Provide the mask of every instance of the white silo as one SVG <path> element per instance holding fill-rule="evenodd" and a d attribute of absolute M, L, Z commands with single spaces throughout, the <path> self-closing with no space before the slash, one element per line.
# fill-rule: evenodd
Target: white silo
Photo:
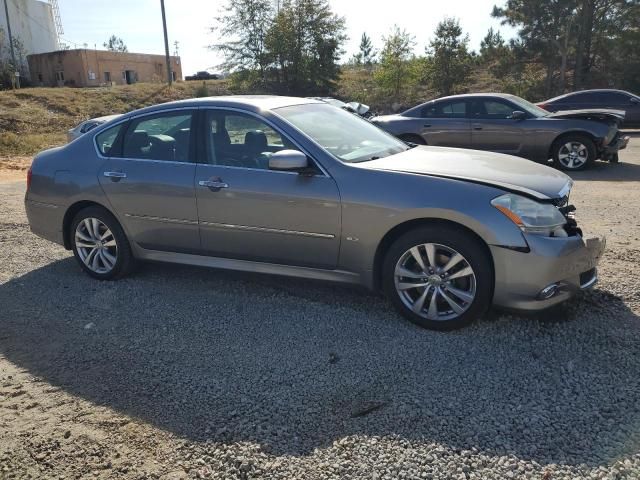
<path fill-rule="evenodd" d="M 58 39 L 53 7 L 48 1 L 32 0 L 0 0 L 0 54 L 6 62 L 10 56 L 10 48 L 8 36 L 7 18 L 4 3 L 6 2 L 17 62 L 22 64 L 24 70 L 26 67 L 26 55 L 54 51 L 59 48 Z"/>

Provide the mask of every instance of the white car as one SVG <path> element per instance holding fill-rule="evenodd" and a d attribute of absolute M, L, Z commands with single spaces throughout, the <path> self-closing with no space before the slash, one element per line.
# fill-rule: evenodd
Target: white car
<path fill-rule="evenodd" d="M 121 114 L 115 114 L 89 119 L 84 121 L 72 129 L 68 130 L 67 135 L 68 142 L 71 142 L 96 127 L 121 116 Z"/>

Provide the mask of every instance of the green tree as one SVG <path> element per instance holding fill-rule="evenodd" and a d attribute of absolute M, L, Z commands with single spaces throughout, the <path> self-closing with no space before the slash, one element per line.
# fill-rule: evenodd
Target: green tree
<path fill-rule="evenodd" d="M 277 80 L 280 90 L 294 94 L 324 94 L 334 90 L 339 76 L 338 60 L 343 52 L 342 46 L 346 40 L 344 19 L 333 13 L 327 0 L 289 0 L 283 4 L 266 36 L 266 45 L 276 70 Z"/>
<path fill-rule="evenodd" d="M 218 34 L 223 41 L 212 45 L 208 48 L 223 54 L 225 60 L 221 67 L 229 71 L 247 70 L 252 71 L 257 71 L 262 82 L 266 81 L 267 70 L 271 60 L 266 48 L 266 36 L 273 23 L 274 9 L 272 0 L 229 0 L 222 15 L 216 19 L 217 25 L 211 29 L 214 34 Z"/>
<path fill-rule="evenodd" d="M 500 32 L 490 28 L 480 44 L 480 55 L 483 61 L 491 61 L 502 54 L 507 47 L 503 38 Z"/>
<path fill-rule="evenodd" d="M 429 78 L 433 87 L 442 95 L 449 95 L 455 92 L 458 87 L 466 82 L 471 72 L 471 56 L 468 50 L 469 36 L 464 34 L 458 20 L 453 18 L 446 18 L 438 24 L 435 33 L 435 37 L 430 43 L 427 53 L 431 55 Z"/>
<path fill-rule="evenodd" d="M 362 64 L 369 66 L 374 62 L 376 54 L 373 47 L 370 37 L 363 31 L 359 48 L 359 53 L 361 60 Z"/>
<path fill-rule="evenodd" d="M 115 36 L 117 35 L 112 35 L 108 40 L 108 41 L 103 43 L 103 45 L 107 50 L 117 52 L 128 52 L 128 49 L 122 38 Z"/>
<path fill-rule="evenodd" d="M 575 24 L 577 0 L 540 0 L 536 1 L 522 0 L 508 0 L 503 8 L 495 7 L 491 16 L 501 19 L 503 24 L 519 27 L 518 33 L 526 49 L 528 60 L 542 63 L 546 69 L 546 79 L 545 92 L 547 96 L 564 91 L 567 66 L 571 46 L 571 40 L 575 35 L 576 26 Z M 558 85 L 554 85 L 554 74 L 558 71 Z"/>
<path fill-rule="evenodd" d="M 384 46 L 380 54 L 380 63 L 374 77 L 380 88 L 384 90 L 387 94 L 392 96 L 395 101 L 399 101 L 401 94 L 405 88 L 415 82 L 415 73 L 413 70 L 411 61 L 414 57 L 413 51 L 415 44 L 415 38 L 405 30 L 400 28 L 396 25 L 388 36 L 383 37 Z"/>

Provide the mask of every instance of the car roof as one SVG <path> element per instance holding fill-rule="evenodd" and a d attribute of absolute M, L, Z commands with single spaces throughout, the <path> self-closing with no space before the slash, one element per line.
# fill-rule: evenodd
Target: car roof
<path fill-rule="evenodd" d="M 620 93 L 637 97 L 637 95 L 627 91 L 616 89 L 588 89 L 584 90 L 580 90 L 563 94 L 552 98 L 546 101 L 547 103 L 555 101 L 561 99 L 573 96 L 577 94 L 592 93 Z"/>
<path fill-rule="evenodd" d="M 404 112 L 408 112 L 416 108 L 424 106 L 432 102 L 437 102 L 446 100 L 463 99 L 478 97 L 490 97 L 507 99 L 518 98 L 514 95 L 505 93 L 470 93 L 468 94 L 461 94 L 448 96 L 432 99 L 410 108 Z"/>
<path fill-rule="evenodd" d="M 164 103 L 140 109 L 129 113 L 129 116 L 163 111 L 175 108 L 182 108 L 212 106 L 234 108 L 239 108 L 256 112 L 267 110 L 271 110 L 287 106 L 306 104 L 325 103 L 318 100 L 305 98 L 271 95 L 231 95 L 227 96 L 219 96 L 187 99 Z"/>

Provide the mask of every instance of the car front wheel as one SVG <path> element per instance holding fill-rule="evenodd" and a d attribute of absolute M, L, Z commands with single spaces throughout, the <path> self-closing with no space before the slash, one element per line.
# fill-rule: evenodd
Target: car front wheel
<path fill-rule="evenodd" d="M 593 141 L 588 136 L 577 134 L 571 134 L 561 138 L 554 143 L 552 150 L 552 157 L 555 165 L 562 170 L 573 171 L 582 170 L 588 168 L 595 159 L 596 155 L 596 149 Z"/>
<path fill-rule="evenodd" d="M 428 226 L 411 231 L 397 239 L 390 248 L 385 258 L 383 266 L 383 286 L 385 293 L 400 313 L 414 323 L 426 328 L 438 330 L 451 330 L 467 325 L 483 315 L 490 307 L 493 275 L 487 253 L 481 244 L 467 233 L 459 229 L 446 226 Z"/>
<path fill-rule="evenodd" d="M 89 207 L 80 211 L 74 218 L 71 225 L 70 236 L 74 255 L 83 270 L 91 276 L 101 280 L 114 280 L 127 274 L 133 268 L 133 258 L 128 241 L 118 221 L 105 209 L 98 207 Z"/>

